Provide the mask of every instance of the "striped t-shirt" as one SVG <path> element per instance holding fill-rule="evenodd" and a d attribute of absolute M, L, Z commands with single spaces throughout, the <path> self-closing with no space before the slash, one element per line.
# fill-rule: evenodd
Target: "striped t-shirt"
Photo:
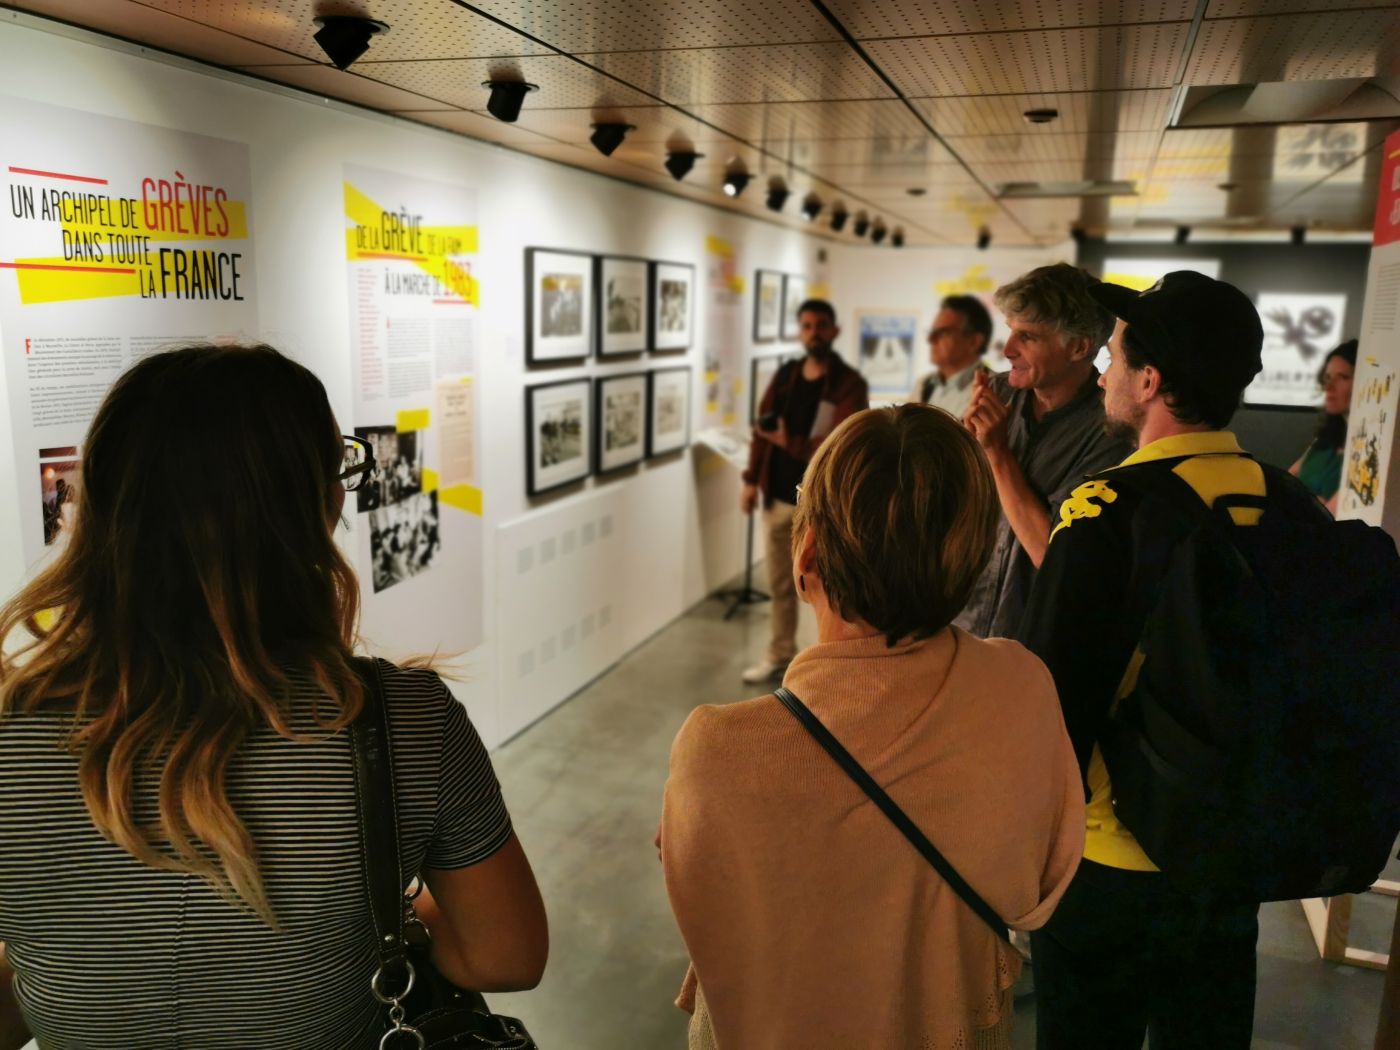
<path fill-rule="evenodd" d="M 227 794 L 257 845 L 263 882 L 282 930 L 276 933 L 249 911 L 229 904 L 198 877 L 151 869 L 105 839 L 92 824 L 79 792 L 76 760 L 60 747 L 68 727 L 58 714 L 32 714 L 0 718 L 0 941 L 16 974 L 15 991 L 41 1050 L 241 1050 L 257 1046 L 325 1050 L 366 1050 L 377 1045 L 385 1024 L 368 986 L 375 967 L 374 937 L 362 877 L 357 811 L 348 730 L 310 744 L 288 741 L 267 728 L 250 736 L 230 763 Z M 403 866 L 409 872 L 467 867 L 491 856 L 508 841 L 512 829 L 490 761 L 462 706 L 432 671 L 398 669 L 381 661 L 390 726 Z M 309 676 L 293 676 L 292 728 L 317 735 L 311 703 L 322 694 Z M 138 783 L 137 818 L 143 822 L 155 816 L 154 792 Z"/>

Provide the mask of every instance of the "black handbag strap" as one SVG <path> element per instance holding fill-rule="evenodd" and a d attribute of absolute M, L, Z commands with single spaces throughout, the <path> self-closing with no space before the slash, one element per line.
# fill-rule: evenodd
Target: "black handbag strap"
<path fill-rule="evenodd" d="M 776 696 L 847 774 L 883 812 L 967 905 L 1005 942 L 1010 943 L 1008 927 L 959 874 L 911 820 L 797 696 L 784 686 L 775 691 Z"/>
<path fill-rule="evenodd" d="M 364 706 L 350 727 L 365 888 L 374 927 L 380 975 L 407 974 L 407 950 L 404 937 L 403 881 L 401 868 L 390 736 L 381 669 L 377 659 L 356 657 L 353 664 L 364 685 Z"/>

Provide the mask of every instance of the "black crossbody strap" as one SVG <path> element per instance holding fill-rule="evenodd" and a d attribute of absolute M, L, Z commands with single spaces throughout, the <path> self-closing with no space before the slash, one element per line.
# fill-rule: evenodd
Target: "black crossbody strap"
<path fill-rule="evenodd" d="M 406 950 L 403 932 L 403 882 L 400 862 L 396 806 L 388 721 L 381 670 L 378 661 L 370 658 L 354 658 L 355 667 L 365 686 L 364 707 L 350 726 L 366 894 L 376 934 L 376 946 L 381 970 L 387 973 L 404 973 Z"/>
<path fill-rule="evenodd" d="M 910 819 L 798 697 L 785 687 L 779 687 L 775 695 L 848 775 L 882 811 L 967 905 L 1004 941 L 1011 943 L 1007 926 L 993 910 L 968 884 Z"/>

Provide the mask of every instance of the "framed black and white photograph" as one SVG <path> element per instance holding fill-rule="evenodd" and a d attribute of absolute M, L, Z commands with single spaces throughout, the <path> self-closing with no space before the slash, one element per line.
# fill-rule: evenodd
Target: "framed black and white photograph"
<path fill-rule="evenodd" d="M 651 348 L 656 351 L 677 351 L 687 349 L 692 344 L 695 307 L 695 271 L 693 265 L 657 262 L 652 264 L 652 300 L 654 335 Z"/>
<path fill-rule="evenodd" d="M 591 473 L 591 402 L 592 382 L 585 378 L 531 386 L 526 388 L 527 462 L 527 493 L 533 496 L 582 480 Z"/>
<path fill-rule="evenodd" d="M 691 371 L 688 366 L 668 369 L 653 370 L 650 374 L 650 386 L 648 432 L 648 456 L 658 456 L 685 448 L 689 444 L 690 422 Z"/>
<path fill-rule="evenodd" d="M 797 341 L 799 336 L 798 308 L 807 297 L 807 278 L 801 275 L 785 274 L 783 280 L 783 299 L 781 333 L 781 339 L 785 341 Z"/>
<path fill-rule="evenodd" d="M 781 335 L 783 280 L 783 273 L 761 269 L 756 272 L 753 335 L 754 342 L 776 341 Z"/>
<path fill-rule="evenodd" d="M 647 350 L 650 331 L 650 300 L 648 292 L 648 261 L 641 259 L 605 256 L 598 259 L 597 270 L 598 307 L 597 311 L 598 325 L 597 351 L 599 357 L 637 353 Z"/>
<path fill-rule="evenodd" d="M 372 569 L 371 575 L 373 591 L 377 593 L 432 568 L 442 547 L 439 513 L 438 492 L 420 492 L 368 512 Z"/>
<path fill-rule="evenodd" d="M 1257 297 L 1256 306 L 1263 326 L 1262 369 L 1244 392 L 1243 399 L 1246 404 L 1312 408 L 1321 405 L 1323 396 L 1317 377 L 1328 352 L 1346 339 L 1344 325 L 1348 298 L 1342 293 L 1321 293 L 1305 294 L 1264 292 Z"/>
<path fill-rule="evenodd" d="M 596 468 L 600 475 L 638 462 L 645 457 L 648 392 L 647 372 L 599 378 L 595 383 L 597 431 Z"/>
<path fill-rule="evenodd" d="M 592 284 L 594 277 L 594 257 L 589 254 L 536 248 L 526 248 L 526 354 L 529 365 L 586 359 L 592 352 L 594 298 Z"/>

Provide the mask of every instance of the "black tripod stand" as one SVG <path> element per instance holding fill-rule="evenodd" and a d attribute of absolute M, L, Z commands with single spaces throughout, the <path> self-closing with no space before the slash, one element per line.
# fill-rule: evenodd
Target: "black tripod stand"
<path fill-rule="evenodd" d="M 755 519 L 757 508 L 747 516 L 744 581 L 740 589 L 721 591 L 716 596 L 721 600 L 728 600 L 730 604 L 723 618 L 726 622 L 736 613 L 741 606 L 756 604 L 771 600 L 769 595 L 753 588 L 753 555 Z"/>

